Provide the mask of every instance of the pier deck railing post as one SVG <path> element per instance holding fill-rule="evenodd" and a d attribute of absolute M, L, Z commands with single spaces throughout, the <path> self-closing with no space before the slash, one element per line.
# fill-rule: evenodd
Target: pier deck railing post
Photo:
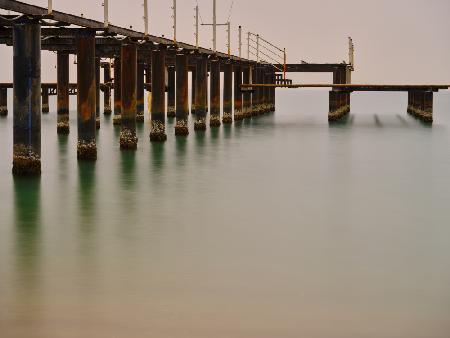
<path fill-rule="evenodd" d="M 69 98 L 70 100 L 69 91 L 69 54 L 64 52 L 58 52 L 57 57 L 57 134 L 69 134 L 70 130 L 69 119 Z"/>
<path fill-rule="evenodd" d="M 189 135 L 188 122 L 189 107 L 188 96 L 188 55 L 180 53 L 176 55 L 176 118 L 175 135 Z"/>
<path fill-rule="evenodd" d="M 78 159 L 85 160 L 97 160 L 96 131 L 96 71 L 95 48 L 95 35 L 90 32 L 85 32 L 87 34 L 77 37 L 77 114 L 78 134 L 77 155 Z"/>
<path fill-rule="evenodd" d="M 13 83 L 14 98 L 13 113 L 13 166 L 12 171 L 14 175 L 39 175 L 41 172 L 41 27 L 39 23 L 31 22 L 14 24 L 13 33 Z"/>
<path fill-rule="evenodd" d="M 166 84 L 165 75 L 165 64 L 166 50 L 164 46 L 159 46 L 161 47 L 157 50 L 152 51 L 151 74 L 152 79 L 151 83 L 152 87 L 151 106 L 152 110 L 151 115 L 151 125 L 150 140 L 153 142 L 163 142 L 167 140 L 167 136 L 165 128 L 165 90 Z"/>
<path fill-rule="evenodd" d="M 121 89 L 122 92 L 121 97 L 122 101 L 121 114 L 122 118 L 121 121 L 120 148 L 133 150 L 137 149 L 138 140 L 136 136 L 136 125 L 137 103 L 137 46 L 133 43 L 126 43 L 121 46 L 121 82 L 122 80 Z"/>
<path fill-rule="evenodd" d="M 217 127 L 221 125 L 220 114 L 220 92 L 221 88 L 220 83 L 220 61 L 217 59 L 213 59 L 210 64 L 211 71 L 210 84 L 210 100 L 211 104 L 210 119 L 210 127 Z"/>

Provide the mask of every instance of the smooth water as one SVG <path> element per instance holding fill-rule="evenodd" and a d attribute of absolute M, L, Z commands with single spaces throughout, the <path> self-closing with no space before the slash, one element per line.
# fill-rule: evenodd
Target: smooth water
<path fill-rule="evenodd" d="M 112 126 L 112 119 L 103 117 L 98 139 L 99 160 L 94 164 L 76 162 L 76 114 L 72 113 L 72 133 L 68 138 L 56 136 L 56 113 L 42 116 L 43 176 L 39 179 L 14 179 L 10 173 L 12 154 L 12 106 L 8 117 L 0 120 L 0 337 L 50 338 L 73 337 L 150 337 L 197 338 L 224 337 L 395 338 L 450 338 L 450 93 L 435 95 L 435 124 L 430 128 L 406 115 L 406 95 L 383 93 L 353 94 L 352 115 L 347 123 L 329 127 L 327 120 L 328 93 L 324 91 L 280 91 L 277 97 L 277 112 L 233 126 L 191 135 L 185 140 L 173 137 L 174 121 L 168 121 L 169 137 L 165 145 L 150 144 L 148 121 L 138 128 L 139 148 L 136 153 L 119 151 L 119 128 Z"/>

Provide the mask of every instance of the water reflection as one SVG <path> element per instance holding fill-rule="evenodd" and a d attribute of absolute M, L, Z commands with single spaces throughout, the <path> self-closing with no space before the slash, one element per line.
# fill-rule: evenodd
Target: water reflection
<path fill-rule="evenodd" d="M 186 162 L 187 148 L 188 141 L 187 137 L 176 137 L 175 141 L 176 145 L 175 150 L 176 154 L 176 166 L 184 167 Z"/>
<path fill-rule="evenodd" d="M 121 183 L 123 188 L 127 190 L 132 190 L 135 186 L 137 180 L 135 172 L 136 160 L 136 151 L 120 151 L 121 179 Z"/>
<path fill-rule="evenodd" d="M 95 163 L 87 161 L 78 161 L 78 205 L 80 221 L 80 224 L 84 233 L 89 235 L 93 230 L 93 225 L 95 225 L 96 207 L 96 170 Z"/>

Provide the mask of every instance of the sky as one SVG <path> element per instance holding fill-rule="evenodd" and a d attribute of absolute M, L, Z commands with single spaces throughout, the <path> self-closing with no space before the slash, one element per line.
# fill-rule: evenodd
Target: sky
<path fill-rule="evenodd" d="M 282 48 L 286 48 L 289 63 L 305 62 L 341 62 L 348 59 L 348 36 L 352 36 L 355 46 L 355 70 L 352 83 L 397 83 L 401 84 L 426 83 L 450 83 L 450 0 L 339 0 L 279 0 L 275 1 L 259 0 L 234 0 L 230 18 L 232 27 L 232 53 L 238 54 L 238 26 L 242 25 L 244 33 L 251 31 Z M 144 29 L 142 0 L 110 0 L 110 23 L 143 31 Z M 150 34 L 172 38 L 171 0 L 149 0 Z M 194 45 L 194 10 L 197 0 L 177 0 L 177 39 Z M 53 0 L 54 10 L 64 11 L 94 19 L 103 20 L 102 0 Z M 0 82 L 12 82 L 12 47 L 0 46 L 1 65 L 0 70 Z M 42 81 L 56 82 L 56 54 L 44 51 L 42 57 Z M 298 74 L 290 77 L 297 82 L 331 82 L 330 74 Z M 212 0 L 198 0 L 202 22 L 209 24 L 212 20 Z M 229 16 L 232 0 L 218 0 L 218 23 L 226 22 Z M 212 48 L 212 29 L 208 25 L 200 28 L 200 46 Z M 226 27 L 218 27 L 218 50 L 226 52 Z M 23 2 L 46 7 L 47 0 L 27 0 Z M 76 80 L 75 67 L 71 67 L 71 81 Z M 247 55 L 246 44 L 242 52 Z"/>

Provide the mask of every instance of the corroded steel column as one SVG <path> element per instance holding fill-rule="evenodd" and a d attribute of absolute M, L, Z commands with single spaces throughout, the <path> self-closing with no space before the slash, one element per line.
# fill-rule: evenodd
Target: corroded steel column
<path fill-rule="evenodd" d="M 152 75 L 151 74 L 151 64 L 146 64 L 145 67 L 145 83 L 147 84 L 151 84 Z M 152 112 L 151 105 L 151 99 L 152 101 L 151 94 L 151 88 L 147 87 L 147 102 L 149 114 L 149 117 L 151 114 L 151 110 Z M 151 60 L 151 55 L 150 57 L 150 62 Z"/>
<path fill-rule="evenodd" d="M 210 96 L 211 94 L 210 100 L 211 104 L 210 119 L 210 127 L 218 127 L 221 125 L 220 114 L 220 92 L 221 88 L 220 83 L 220 63 L 219 59 L 213 59 L 210 64 L 210 74 L 211 72 L 210 81 Z"/>
<path fill-rule="evenodd" d="M 189 135 L 188 124 L 189 105 L 188 98 L 188 56 L 184 54 L 177 54 L 176 58 L 176 118 L 175 135 Z"/>
<path fill-rule="evenodd" d="M 206 56 L 200 56 L 197 60 L 196 88 L 196 120 L 194 124 L 194 130 L 199 130 L 201 131 L 206 130 L 206 124 L 207 102 L 208 62 Z"/>
<path fill-rule="evenodd" d="M 271 111 L 274 112 L 275 112 L 276 108 L 276 87 L 273 87 L 271 93 Z M 272 84 L 276 84 L 276 77 L 275 70 L 272 70 L 271 83 Z"/>
<path fill-rule="evenodd" d="M 69 54 L 64 52 L 58 52 L 57 57 L 57 134 L 69 134 L 70 130 L 69 123 Z"/>
<path fill-rule="evenodd" d="M 152 71 L 151 69 L 152 77 L 152 95 L 151 104 L 152 108 L 151 117 L 151 126 L 150 139 L 151 141 L 162 142 L 167 140 L 167 137 L 165 129 L 165 63 L 166 49 L 161 46 L 160 49 L 152 52 Z"/>
<path fill-rule="evenodd" d="M 168 84 L 167 105 L 167 117 L 171 117 L 171 118 L 176 116 L 175 97 L 175 67 L 173 66 L 169 66 L 168 68 L 167 66 Z"/>
<path fill-rule="evenodd" d="M 41 172 L 41 28 L 40 24 L 28 22 L 15 24 L 13 30 L 13 90 L 14 94 L 13 119 L 13 165 L 12 172 L 16 175 L 39 175 Z"/>
<path fill-rule="evenodd" d="M 229 124 L 233 122 L 232 115 L 232 93 L 233 81 L 232 77 L 233 67 L 230 62 L 223 63 L 224 69 L 224 78 L 223 101 L 223 124 Z"/>
<path fill-rule="evenodd" d="M 104 114 L 109 116 L 112 112 L 111 105 L 111 89 L 110 85 L 111 81 L 111 67 L 109 63 L 105 64 L 103 69 L 104 71 L 104 83 L 105 87 L 103 92 L 104 96 Z"/>
<path fill-rule="evenodd" d="M 7 103 L 7 88 L 1 88 L 0 91 L 0 116 L 7 116 L 8 112 Z"/>
<path fill-rule="evenodd" d="M 195 114 L 196 95 L 196 75 L 197 77 L 196 64 L 195 66 L 195 70 L 192 71 L 191 76 L 191 113 L 194 114 Z"/>
<path fill-rule="evenodd" d="M 49 113 L 49 88 L 46 86 L 42 86 L 42 113 L 45 113 L 43 114 Z"/>
<path fill-rule="evenodd" d="M 433 92 L 431 91 L 427 91 L 423 93 L 424 102 L 423 103 L 423 108 L 422 121 L 426 122 L 427 123 L 432 123 L 433 121 Z"/>
<path fill-rule="evenodd" d="M 243 118 L 247 118 L 251 117 L 251 93 L 249 92 L 244 92 L 243 97 Z M 250 77 L 251 67 L 248 65 L 246 65 L 243 70 L 243 82 L 246 84 L 250 84 Z"/>
<path fill-rule="evenodd" d="M 100 69 L 101 71 L 100 64 L 100 58 L 96 56 L 95 61 L 95 66 L 96 86 L 96 128 L 100 130 Z"/>
<path fill-rule="evenodd" d="M 96 133 L 96 82 L 95 49 L 95 35 L 92 33 L 87 33 L 86 35 L 77 37 L 77 89 L 78 95 L 77 100 L 78 136 L 77 155 L 78 159 L 91 160 L 97 160 Z"/>
<path fill-rule="evenodd" d="M 121 123 L 120 146 L 121 149 L 137 149 L 136 124 L 137 102 L 137 46 L 134 44 L 123 44 L 121 47 L 121 91 L 122 89 L 121 97 L 122 101 L 121 114 Z"/>
<path fill-rule="evenodd" d="M 259 95 L 258 87 L 253 87 L 252 99 L 251 102 L 252 100 L 251 106 L 252 104 L 252 116 L 257 116 L 258 114 L 258 93 Z M 252 67 L 252 83 L 254 84 L 258 84 L 258 66 L 256 65 Z"/>
<path fill-rule="evenodd" d="M 243 119 L 242 98 L 241 83 L 242 85 L 242 67 L 240 64 L 236 64 L 234 68 L 234 120 L 236 121 L 240 121 Z"/>
<path fill-rule="evenodd" d="M 143 122 L 144 120 L 144 99 L 145 95 L 144 80 L 144 70 L 145 66 L 143 63 L 139 62 L 137 66 L 137 104 L 136 121 L 139 122 Z"/>
<path fill-rule="evenodd" d="M 119 57 L 116 57 L 114 61 L 114 111 L 113 124 L 116 125 L 120 125 L 121 123 L 121 62 Z"/>

